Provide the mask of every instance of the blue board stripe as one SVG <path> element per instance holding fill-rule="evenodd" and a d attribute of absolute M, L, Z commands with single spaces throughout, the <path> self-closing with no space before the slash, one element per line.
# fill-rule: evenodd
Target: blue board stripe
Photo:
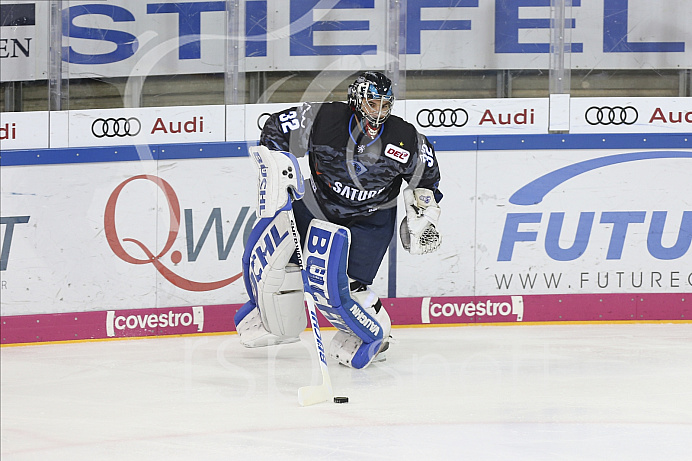
<path fill-rule="evenodd" d="M 507 150 L 562 149 L 630 149 L 692 148 L 692 133 L 683 133 L 681 134 L 538 134 L 521 136 L 517 135 L 504 135 L 480 136 L 478 150 Z"/>
<path fill-rule="evenodd" d="M 4 150 L 0 155 L 0 165 L 5 166 L 82 163 L 157 160 L 239 157 L 248 156 L 248 145 L 255 145 L 255 142 L 218 142 L 212 143 L 142 145 L 134 146 L 130 145 L 99 147 L 64 148 L 50 149 L 12 150 Z"/>
<path fill-rule="evenodd" d="M 470 136 L 464 135 L 428 136 L 437 151 L 533 150 L 560 149 L 669 149 L 692 148 L 692 132 L 678 134 L 551 134 Z M 243 157 L 248 155 L 248 146 L 257 145 L 256 141 L 239 142 L 239 141 L 227 142 L 142 145 L 136 146 L 130 145 L 95 147 L 13 150 L 3 150 L 0 154 L 0 165 L 5 166 L 129 161 Z"/>

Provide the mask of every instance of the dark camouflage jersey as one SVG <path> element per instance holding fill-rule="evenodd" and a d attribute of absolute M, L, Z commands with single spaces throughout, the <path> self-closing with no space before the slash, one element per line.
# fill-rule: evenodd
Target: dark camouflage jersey
<path fill-rule="evenodd" d="M 434 190 L 438 202 L 442 195 L 437 189 L 440 178 L 438 165 L 433 148 L 425 136 L 417 132 L 414 126 L 396 116 L 390 116 L 375 139 L 364 135 L 353 112 L 347 104 L 339 102 L 316 104 L 308 103 L 273 114 L 264 125 L 259 144 L 274 150 L 288 151 L 297 157 L 308 156 L 312 180 L 306 187 L 311 187 L 322 210 L 329 219 L 341 219 L 359 216 L 366 216 L 382 208 L 395 206 L 403 179 L 412 187 L 422 187 Z"/>

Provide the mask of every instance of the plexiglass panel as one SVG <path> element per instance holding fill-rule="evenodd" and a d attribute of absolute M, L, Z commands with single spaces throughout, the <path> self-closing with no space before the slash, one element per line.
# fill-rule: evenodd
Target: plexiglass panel
<path fill-rule="evenodd" d="M 1 111 L 70 110 L 97 108 L 146 107 L 344 100 L 347 85 L 360 70 L 383 70 L 393 79 L 398 99 L 546 97 L 551 93 L 569 93 L 575 96 L 689 96 L 692 53 L 687 18 L 692 17 L 692 1 L 669 0 L 665 9 L 652 2 L 620 0 L 490 0 L 189 0 L 185 1 L 97 0 L 0 0 L 0 107 Z"/>

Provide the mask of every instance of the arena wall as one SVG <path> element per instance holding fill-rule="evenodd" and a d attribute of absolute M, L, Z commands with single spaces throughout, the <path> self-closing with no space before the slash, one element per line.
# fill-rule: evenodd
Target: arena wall
<path fill-rule="evenodd" d="M 442 171 L 442 247 L 436 254 L 413 257 L 397 243 L 392 245 L 372 288 L 383 297 L 395 325 L 458 324 L 507 322 L 626 321 L 688 321 L 692 313 L 692 115 L 689 98 L 569 98 L 560 102 L 544 99 L 399 101 L 396 109 L 434 142 Z M 57 112 L 3 113 L 0 125 L 2 207 L 1 294 L 2 344 L 179 334 L 233 332 L 232 314 L 245 302 L 240 260 L 245 240 L 255 220 L 255 172 L 246 150 L 256 143 L 264 116 L 289 104 L 113 109 Z"/>

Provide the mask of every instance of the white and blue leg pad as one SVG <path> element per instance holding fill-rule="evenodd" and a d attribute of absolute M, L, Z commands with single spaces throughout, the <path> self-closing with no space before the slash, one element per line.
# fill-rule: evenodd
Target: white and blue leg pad
<path fill-rule="evenodd" d="M 249 148 L 250 155 L 258 169 L 258 190 L 257 213 L 259 220 L 250 234 L 242 259 L 245 286 L 250 299 L 233 317 L 242 344 L 248 347 L 256 347 L 297 341 L 299 333 L 305 329 L 306 323 L 301 268 L 288 262 L 295 249 L 292 225 L 291 198 L 300 199 L 304 193 L 304 182 L 296 158 L 288 152 L 269 150 L 265 145 Z"/>
<path fill-rule="evenodd" d="M 297 265 L 288 263 L 296 248 L 291 227 L 291 205 L 290 201 L 272 218 L 263 218 L 258 221 L 250 234 L 242 259 L 244 282 L 250 299 L 233 317 L 242 344 L 247 347 L 258 347 L 297 341 L 300 333 L 306 328 L 307 322 L 305 311 L 301 268 Z"/>
<path fill-rule="evenodd" d="M 283 208 L 289 203 L 291 198 L 298 200 L 302 198 L 305 192 L 304 182 L 297 159 L 291 153 L 283 151 L 273 151 L 264 146 L 255 146 L 248 149 L 258 169 L 258 193 L 257 214 L 258 218 L 273 218 L 279 210 Z"/>
<path fill-rule="evenodd" d="M 348 255 L 350 243 L 350 233 L 347 228 L 323 221 L 314 219 L 310 225 L 305 243 L 304 257 L 306 258 L 306 269 L 308 281 L 316 306 L 333 325 L 340 330 L 330 346 L 330 355 L 341 363 L 358 369 L 366 367 L 382 348 L 383 341 L 389 338 L 391 323 L 385 310 L 381 307 L 377 313 L 373 306 L 379 300 L 370 289 L 362 292 L 354 299 L 355 294 L 351 292 L 347 269 Z"/>

